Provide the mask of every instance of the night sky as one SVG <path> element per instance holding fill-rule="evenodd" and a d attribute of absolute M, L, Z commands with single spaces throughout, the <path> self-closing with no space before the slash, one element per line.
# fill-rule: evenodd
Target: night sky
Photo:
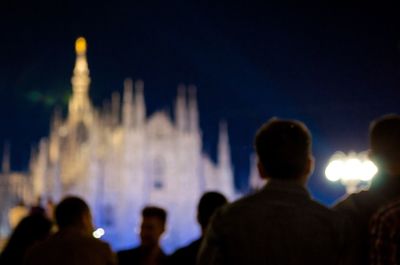
<path fill-rule="evenodd" d="M 132 4 L 92 1 L 73 1 L 31 2 L 3 1 L 0 5 L 0 144 L 10 141 L 12 154 L 12 170 L 26 170 L 31 146 L 48 133 L 50 117 L 56 105 L 65 109 L 71 92 L 70 80 L 75 59 L 74 40 L 82 35 L 88 40 L 88 58 L 92 81 L 90 95 L 94 104 L 100 107 L 113 91 L 122 91 L 124 78 L 142 79 L 145 84 L 145 95 L 148 114 L 160 109 L 172 111 L 178 83 L 195 84 L 198 88 L 198 99 L 205 151 L 215 159 L 219 120 L 224 119 L 228 122 L 237 189 L 245 191 L 249 172 L 249 161 L 254 133 L 261 124 L 273 116 L 300 119 L 308 125 L 313 135 L 317 166 L 309 184 L 314 197 L 329 205 L 345 192 L 339 184 L 328 183 L 323 173 L 329 158 L 335 151 L 366 150 L 368 125 L 371 120 L 386 113 L 400 112 L 400 34 L 399 9 L 358 6 L 343 8 L 332 6 L 305 8 L 290 6 L 282 7 L 226 1 L 196 3 L 187 1 L 163 1 L 163 3 Z"/>

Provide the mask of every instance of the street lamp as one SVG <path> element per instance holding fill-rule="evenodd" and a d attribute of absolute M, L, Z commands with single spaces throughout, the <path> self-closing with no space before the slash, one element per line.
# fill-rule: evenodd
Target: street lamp
<path fill-rule="evenodd" d="M 357 153 L 351 152 L 347 155 L 342 152 L 336 152 L 331 158 L 329 163 L 325 170 L 325 175 L 328 180 L 333 182 L 340 181 L 346 188 L 347 195 L 353 193 L 360 189 L 368 187 L 372 179 L 375 175 L 377 173 L 378 169 L 374 163 L 368 159 L 366 152 Z"/>

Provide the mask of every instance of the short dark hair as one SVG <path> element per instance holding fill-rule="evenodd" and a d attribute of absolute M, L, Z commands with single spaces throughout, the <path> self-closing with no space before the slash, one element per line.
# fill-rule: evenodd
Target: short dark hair
<path fill-rule="evenodd" d="M 154 217 L 159 218 L 165 225 L 167 217 L 167 212 L 163 209 L 159 207 L 153 206 L 148 206 L 142 209 L 142 217 Z"/>
<path fill-rule="evenodd" d="M 199 202 L 198 207 L 198 221 L 202 228 L 206 228 L 212 216 L 216 210 L 222 206 L 227 203 L 227 201 L 226 197 L 222 194 L 218 192 L 207 192 L 202 195 L 202 196 Z"/>
<path fill-rule="evenodd" d="M 371 122 L 370 129 L 370 147 L 372 151 L 375 155 L 375 159 L 379 160 L 378 163 L 381 162 L 390 163 L 395 162 L 397 163 L 400 156 L 400 116 L 395 114 L 388 114 L 377 119 Z"/>
<path fill-rule="evenodd" d="M 291 179 L 296 178 L 303 174 L 306 168 L 311 152 L 311 134 L 305 125 L 301 122 L 294 120 L 282 120 L 274 118 L 263 125 L 258 131 L 255 138 L 255 147 L 259 160 L 262 165 L 265 172 L 270 178 Z"/>
<path fill-rule="evenodd" d="M 57 225 L 61 228 L 76 225 L 80 225 L 82 222 L 82 217 L 86 214 L 90 214 L 90 210 L 89 207 L 85 201 L 78 197 L 70 196 L 65 198 L 56 206 L 55 213 L 55 217 Z"/>

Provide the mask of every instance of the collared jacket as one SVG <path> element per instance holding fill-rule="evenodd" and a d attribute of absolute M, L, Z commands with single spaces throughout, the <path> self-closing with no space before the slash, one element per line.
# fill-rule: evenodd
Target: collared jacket
<path fill-rule="evenodd" d="M 188 245 L 179 249 L 176 250 L 172 255 L 168 257 L 168 264 L 171 265 L 196 265 L 197 259 L 197 255 L 201 244 L 202 238 L 199 238 Z"/>
<path fill-rule="evenodd" d="M 392 177 L 382 174 L 374 177 L 369 190 L 367 190 L 352 194 L 341 200 L 332 208 L 345 216 L 350 220 L 347 230 L 352 232 L 352 241 L 351 250 L 353 262 L 356 265 L 365 265 L 369 264 L 370 249 L 369 226 L 369 222 L 378 209 L 389 203 L 400 196 L 400 177 Z"/>
<path fill-rule="evenodd" d="M 380 208 L 372 217 L 369 224 L 370 244 L 370 265 L 393 265 L 400 264 L 400 197 L 392 202 Z"/>
<path fill-rule="evenodd" d="M 150 253 L 144 248 L 140 246 L 133 248 L 124 250 L 117 252 L 118 265 L 137 265 L 148 264 L 148 260 Z M 158 265 L 162 265 L 167 264 L 167 257 L 161 248 L 159 248 L 157 254 L 155 262 Z"/>
<path fill-rule="evenodd" d="M 202 243 L 198 259 L 199 264 L 203 265 L 210 264 L 250 264 L 254 265 L 261 264 L 281 265 L 292 264 L 320 264 L 329 265 L 345 263 L 346 257 L 346 234 L 343 230 L 345 226 L 345 218 L 331 210 L 312 200 L 307 190 L 302 186 L 291 181 L 270 180 L 261 191 L 237 201 L 220 209 L 214 217 Z"/>
<path fill-rule="evenodd" d="M 94 265 L 115 265 L 116 261 L 115 257 L 109 245 L 78 229 L 74 229 L 66 228 L 53 235 L 47 240 L 35 246 L 29 251 L 25 260 L 25 265 L 85 265 L 89 264 Z"/>

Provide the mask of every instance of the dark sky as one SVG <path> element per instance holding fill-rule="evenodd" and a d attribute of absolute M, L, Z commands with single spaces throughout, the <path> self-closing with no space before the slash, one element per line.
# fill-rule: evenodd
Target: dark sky
<path fill-rule="evenodd" d="M 123 80 L 127 77 L 144 79 L 146 102 L 149 114 L 160 108 L 172 110 L 177 84 L 182 83 L 197 85 L 204 149 L 215 159 L 219 119 L 228 120 L 237 189 L 245 189 L 247 183 L 249 156 L 252 150 L 252 140 L 256 129 L 265 121 L 273 116 L 303 120 L 311 129 L 314 139 L 314 151 L 317 161 L 317 166 L 309 185 L 315 197 L 329 205 L 344 192 L 343 187 L 326 182 L 323 172 L 330 155 L 336 151 L 367 150 L 367 131 L 370 120 L 386 113 L 399 112 L 400 80 L 400 36 L 399 9 L 361 6 L 342 8 L 331 6 L 308 8 L 292 6 L 278 7 L 264 4 L 252 5 L 248 3 L 236 4 L 230 1 L 196 3 L 187 1 L 166 1 L 143 4 L 88 1 L 32 1 L 28 2 L 4 1 L 0 4 L 0 142 L 10 141 L 12 150 L 12 169 L 26 170 L 31 145 L 48 134 L 49 120 L 54 107 L 58 105 L 65 109 L 68 97 L 71 93 L 70 79 L 74 62 L 74 40 L 80 36 L 85 36 L 88 42 L 88 57 L 92 80 L 90 95 L 95 105 L 99 106 L 116 90 L 122 91 Z"/>

